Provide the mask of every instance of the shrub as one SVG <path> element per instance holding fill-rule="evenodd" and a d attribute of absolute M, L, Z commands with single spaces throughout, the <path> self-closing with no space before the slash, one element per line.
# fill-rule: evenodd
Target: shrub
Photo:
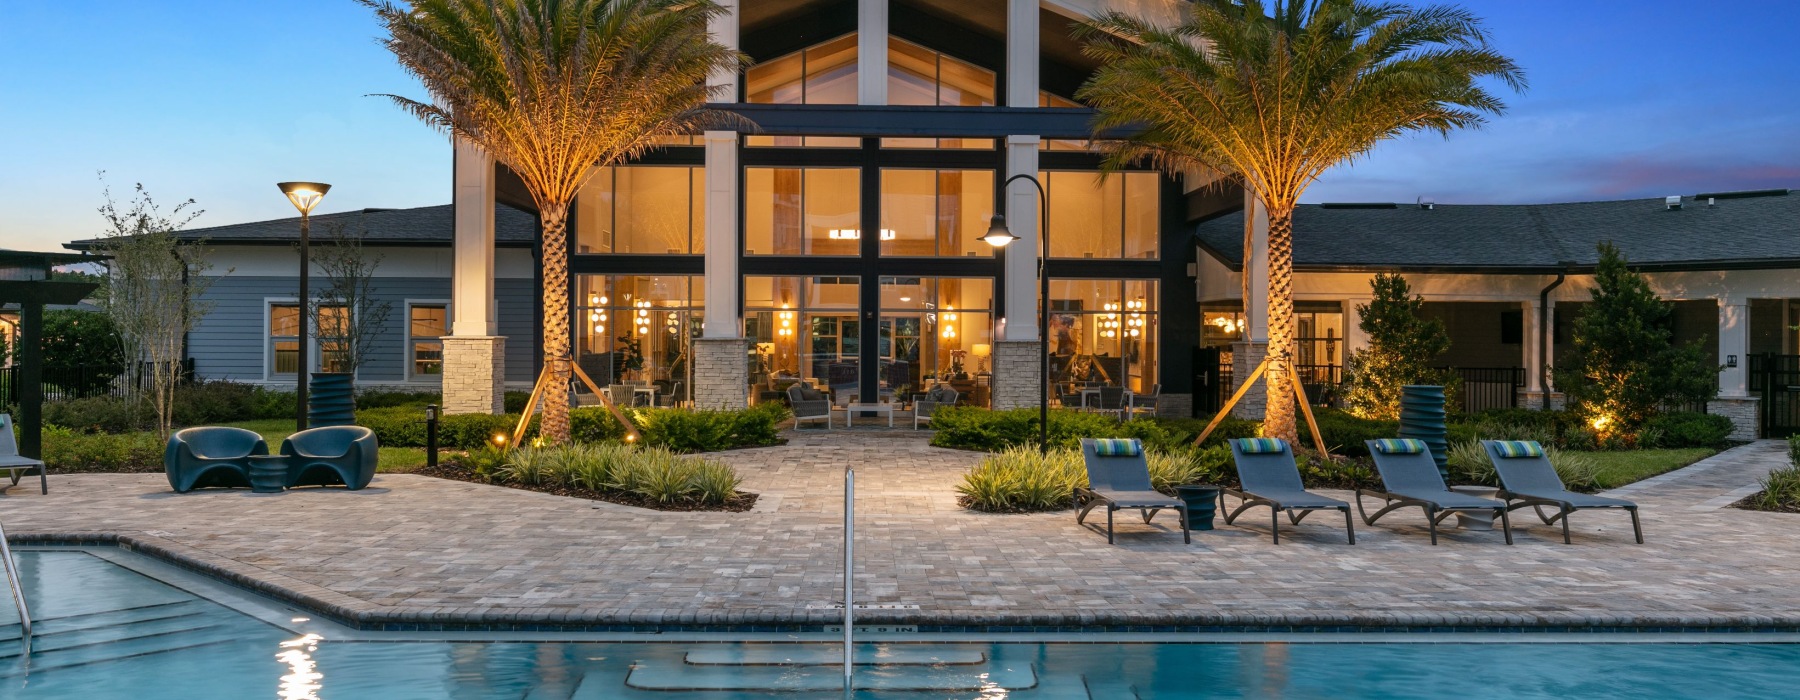
<path fill-rule="evenodd" d="M 51 470 L 63 472 L 153 472 L 163 470 L 164 444 L 154 434 L 145 432 L 121 434 L 85 434 L 53 426 L 45 426 L 42 458 Z"/>
<path fill-rule="evenodd" d="M 1079 452 L 1066 449 L 1055 449 L 1042 456 L 1036 447 L 1016 445 L 988 456 L 963 476 L 963 483 L 956 486 L 964 506 L 975 510 L 993 512 L 1026 512 L 1063 509 L 1071 506 L 1073 489 L 1087 484 L 1085 469 Z M 933 414 L 934 423 L 940 414 Z"/>
<path fill-rule="evenodd" d="M 737 411 L 701 411 L 679 408 L 648 408 L 624 409 L 642 435 L 646 447 L 665 447 L 677 452 L 706 452 L 779 443 L 778 424 L 788 416 L 787 409 L 779 404 L 765 405 Z M 493 444 L 494 435 L 511 435 L 519 418 L 518 414 L 458 414 L 439 417 L 439 446 L 446 449 L 478 449 Z M 385 447 L 424 447 L 426 436 L 423 407 L 409 405 L 356 411 L 357 424 L 371 428 Z M 622 441 L 626 433 L 608 409 L 591 405 L 570 410 L 571 440 L 577 443 L 598 443 Z M 535 435 L 541 416 L 535 416 L 526 432 L 528 442 Z"/>
<path fill-rule="evenodd" d="M 1147 462 L 1153 487 L 1164 493 L 1173 494 L 1175 486 L 1202 483 L 1219 484 L 1227 482 L 1231 459 L 1229 448 L 1221 443 L 1201 448 L 1183 448 L 1167 452 L 1153 451 L 1147 453 Z"/>
<path fill-rule="evenodd" d="M 1412 384 L 1443 384 L 1446 388 L 1447 400 L 1454 405 L 1457 382 L 1456 374 L 1431 367 L 1430 360 L 1450 348 L 1450 338 L 1442 321 L 1423 317 L 1424 299 L 1413 294 L 1405 278 L 1396 274 L 1377 274 L 1371 280 L 1372 298 L 1370 303 L 1356 306 L 1361 319 L 1359 326 L 1369 339 L 1367 347 L 1354 351 L 1347 360 L 1349 378 L 1344 401 L 1356 416 L 1372 419 L 1393 420 L 1398 418 L 1403 385 Z"/>
<path fill-rule="evenodd" d="M 519 415 L 457 414 L 441 416 L 439 420 L 439 446 L 446 449 L 479 449 L 492 444 L 493 435 L 504 434 L 509 438 L 518 420 Z M 425 415 L 422 409 L 411 407 L 392 407 L 356 411 L 356 424 L 371 428 L 383 446 L 396 447 L 423 447 L 426 443 Z M 527 429 L 527 439 L 535 435 L 537 419 Z"/>
<path fill-rule="evenodd" d="M 584 445 L 571 444 L 553 447 L 515 449 L 507 452 L 504 464 L 494 472 L 494 480 L 534 486 L 576 486 L 592 490 L 624 492 L 664 504 L 684 502 L 717 505 L 736 497 L 740 478 L 730 466 L 714 460 L 682 456 L 663 448 L 639 448 L 615 444 Z"/>
<path fill-rule="evenodd" d="M 1800 434 L 1796 434 L 1788 437 L 1788 447 L 1790 462 L 1796 465 L 1800 465 Z"/>
<path fill-rule="evenodd" d="M 768 402 L 748 409 L 723 411 L 676 408 L 651 408 L 629 409 L 629 416 L 643 436 L 645 445 L 665 447 L 676 452 L 685 453 L 719 451 L 728 449 L 775 444 L 779 441 L 777 425 L 790 414 L 780 403 Z"/>
<path fill-rule="evenodd" d="M 1498 486 L 1499 482 L 1491 460 L 1486 453 L 1485 449 L 1477 440 L 1453 441 L 1447 452 L 1447 465 L 1450 478 L 1454 483 L 1475 485 Z"/>
<path fill-rule="evenodd" d="M 244 420 L 255 412 L 258 402 L 256 389 L 250 385 L 226 381 L 205 381 L 176 385 L 172 406 L 172 423 L 177 426 L 190 426 L 207 425 Z"/>
<path fill-rule="evenodd" d="M 354 400 L 356 410 L 367 409 L 412 406 L 422 409 L 425 405 L 432 404 L 443 405 L 440 392 L 399 389 L 367 389 L 356 393 Z"/>
<path fill-rule="evenodd" d="M 138 431 L 148 427 L 151 417 L 148 406 L 141 402 L 115 396 L 93 396 L 48 402 L 43 405 L 42 417 L 45 423 L 64 427 L 77 432 L 118 434 Z"/>
<path fill-rule="evenodd" d="M 79 397 L 94 396 L 105 392 L 124 368 L 124 356 L 120 336 L 112 318 L 102 313 L 73 309 L 61 309 L 46 311 L 43 316 L 41 345 L 45 382 L 55 384 Z"/>
<path fill-rule="evenodd" d="M 1039 438 L 1039 409 L 1031 408 L 997 411 L 976 407 L 959 406 L 940 409 L 932 415 L 932 425 L 935 431 L 931 441 L 934 446 L 987 451 L 999 451 L 1013 446 L 1034 445 Z M 1168 429 L 1159 420 L 1142 418 L 1122 423 L 1107 415 L 1058 409 L 1049 412 L 1048 440 L 1052 448 L 1077 448 L 1081 438 L 1137 438 L 1154 448 L 1170 448 L 1185 444 L 1176 432 Z"/>
<path fill-rule="evenodd" d="M 1558 475 L 1568 489 L 1581 492 L 1591 492 L 1597 490 L 1600 484 L 1601 469 L 1598 463 L 1591 457 L 1580 452 L 1547 447 L 1545 453 Z"/>
<path fill-rule="evenodd" d="M 1190 445 L 1193 441 L 1205 428 L 1211 419 L 1181 418 L 1157 418 L 1153 421 L 1170 434 L 1171 444 L 1163 447 L 1170 448 Z M 1221 445 L 1228 439 L 1255 437 L 1260 436 L 1260 422 L 1227 415 L 1208 437 L 1203 446 Z"/>
<path fill-rule="evenodd" d="M 254 388 L 251 417 L 255 419 L 273 419 L 296 416 L 298 406 L 297 395 L 293 392 L 281 391 L 259 386 Z"/>
<path fill-rule="evenodd" d="M 1782 511 L 1792 511 L 1800 508 L 1800 466 L 1792 466 L 1772 471 L 1758 481 L 1764 489 L 1748 499 L 1745 505 L 1756 509 Z M 1798 443 L 1790 437 L 1790 447 Z"/>
<path fill-rule="evenodd" d="M 530 397 L 530 392 L 508 391 L 503 393 L 503 409 L 505 413 L 522 414 Z"/>
<path fill-rule="evenodd" d="M 1685 447 L 1717 447 L 1723 445 L 1734 429 L 1729 417 L 1695 412 L 1672 412 L 1657 415 L 1646 421 L 1638 436 L 1638 443 L 1644 447 L 1680 448 Z"/>

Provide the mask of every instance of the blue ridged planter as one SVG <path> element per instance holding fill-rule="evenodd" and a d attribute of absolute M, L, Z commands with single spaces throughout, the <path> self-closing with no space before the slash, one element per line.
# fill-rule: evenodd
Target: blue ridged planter
<path fill-rule="evenodd" d="M 1447 452 L 1446 403 L 1444 387 L 1433 385 L 1404 385 L 1402 391 L 1399 430 L 1399 438 L 1417 439 L 1425 442 L 1437 465 L 1440 474 L 1447 478 Z"/>
<path fill-rule="evenodd" d="M 309 427 L 354 425 L 353 375 L 348 373 L 313 372 L 311 376 L 308 415 Z"/>
<path fill-rule="evenodd" d="M 1214 530 L 1214 520 L 1220 488 L 1212 485 L 1180 485 L 1175 487 L 1179 498 L 1184 501 L 1188 509 L 1188 529 L 1196 531 Z"/>

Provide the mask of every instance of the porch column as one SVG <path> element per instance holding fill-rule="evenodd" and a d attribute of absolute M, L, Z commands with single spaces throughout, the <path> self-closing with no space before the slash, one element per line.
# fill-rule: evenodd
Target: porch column
<path fill-rule="evenodd" d="M 1535 397 L 1543 390 L 1541 357 L 1539 344 L 1542 342 L 1541 321 L 1544 317 L 1544 310 L 1535 299 L 1521 302 L 1522 318 L 1521 366 L 1525 373 L 1525 397 Z M 1528 403 L 1522 401 L 1521 405 Z"/>
<path fill-rule="evenodd" d="M 740 47 L 739 34 L 739 14 L 740 0 L 720 0 L 719 4 L 727 10 L 711 19 L 709 26 L 709 31 L 714 41 L 727 48 L 736 49 Z M 707 82 L 717 89 L 707 101 L 727 103 L 737 102 L 739 75 L 737 69 L 716 71 Z"/>
<path fill-rule="evenodd" d="M 1005 105 L 1009 107 L 1036 108 L 1039 104 L 1040 78 L 1040 15 L 1039 0 L 1007 0 L 1006 90 Z"/>
<path fill-rule="evenodd" d="M 446 414 L 473 413 L 501 414 L 504 407 L 505 338 L 496 335 L 497 315 L 494 290 L 495 260 L 494 218 L 495 204 L 495 160 L 475 145 L 459 140 L 454 145 L 452 312 L 451 336 L 443 338 L 443 409 Z"/>
<path fill-rule="evenodd" d="M 703 337 L 694 339 L 694 385 L 691 395 L 697 408 L 716 409 L 742 408 L 748 406 L 748 342 L 743 336 L 739 299 L 738 182 L 739 175 L 738 135 L 731 131 L 709 131 L 704 134 L 705 154 L 705 301 Z"/>
<path fill-rule="evenodd" d="M 1751 440 L 1757 437 L 1759 424 L 1758 398 L 1750 395 L 1748 390 L 1749 304 L 1745 298 L 1721 298 L 1719 302 L 1719 361 L 1727 365 L 1719 374 L 1719 396 L 1708 403 L 1708 412 L 1729 417 L 1734 427 L 1730 440 Z M 1736 366 L 1730 366 L 1734 357 Z"/>
<path fill-rule="evenodd" d="M 1368 347 L 1369 341 L 1367 334 L 1360 328 L 1361 318 L 1358 306 L 1367 304 L 1372 300 L 1367 297 L 1353 297 L 1345 299 L 1342 303 L 1345 322 L 1345 347 L 1344 354 L 1346 361 L 1351 354 Z"/>
<path fill-rule="evenodd" d="M 1038 406 L 1042 396 L 1042 355 L 1046 351 L 1039 339 L 1039 272 L 1038 267 L 1040 194 L 1031 183 L 1021 180 L 1007 187 L 1002 200 L 1009 230 L 1021 239 L 1007 246 L 1003 253 L 1004 302 L 1000 332 L 994 344 L 993 389 L 993 407 L 998 410 Z M 1037 176 L 1039 138 L 1035 136 L 1016 135 L 1007 137 L 1007 177 L 1023 173 Z"/>
<path fill-rule="evenodd" d="M 888 59 L 888 0 L 857 0 L 858 62 L 858 105 L 884 105 L 888 103 L 887 81 Z"/>
<path fill-rule="evenodd" d="M 1234 392 L 1245 381 L 1267 354 L 1268 334 L 1268 214 L 1260 199 L 1249 192 L 1245 193 L 1245 225 L 1251 236 L 1251 249 L 1244 257 L 1242 273 L 1249 281 L 1248 290 L 1249 298 L 1245 300 L 1247 314 L 1244 340 L 1232 343 Z M 1266 404 L 1266 385 L 1259 380 L 1233 408 L 1233 415 L 1244 418 L 1261 420 Z"/>

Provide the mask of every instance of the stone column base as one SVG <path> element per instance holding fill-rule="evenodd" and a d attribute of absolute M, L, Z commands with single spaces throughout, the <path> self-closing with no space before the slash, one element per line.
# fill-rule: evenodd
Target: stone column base
<path fill-rule="evenodd" d="M 1233 383 L 1231 389 L 1233 393 L 1244 383 L 1267 354 L 1267 342 L 1257 342 L 1239 341 L 1231 344 L 1232 354 Z M 1267 373 L 1263 377 L 1259 377 L 1257 382 L 1238 402 L 1232 409 L 1232 415 L 1239 418 L 1260 420 L 1264 417 L 1267 400 L 1265 379 Z"/>
<path fill-rule="evenodd" d="M 1194 394 L 1180 394 L 1164 393 L 1159 396 L 1156 413 L 1158 417 L 1186 418 L 1192 417 Z"/>
<path fill-rule="evenodd" d="M 445 415 L 483 413 L 496 415 L 504 413 L 505 336 L 446 336 L 441 339 L 443 350 L 443 368 L 442 379 L 443 411 Z"/>
<path fill-rule="evenodd" d="M 1727 439 L 1735 441 L 1750 441 L 1758 438 L 1760 425 L 1759 397 L 1721 397 L 1707 402 L 1707 413 L 1729 417 L 1734 429 Z"/>
<path fill-rule="evenodd" d="M 745 338 L 697 338 L 692 340 L 694 359 L 694 386 L 691 393 L 696 409 L 735 410 L 748 408 L 749 344 Z"/>
<path fill-rule="evenodd" d="M 1518 407 L 1535 410 L 1543 410 L 1544 393 L 1540 391 L 1532 391 L 1524 389 L 1516 389 Z M 1552 392 L 1550 395 L 1549 410 L 1563 410 L 1565 406 L 1565 395 L 1559 392 Z"/>
<path fill-rule="evenodd" d="M 992 398 L 992 409 L 999 410 L 1038 407 L 1043 396 L 1041 373 L 1043 360 L 1041 342 L 1033 341 L 998 341 L 993 343 Z"/>

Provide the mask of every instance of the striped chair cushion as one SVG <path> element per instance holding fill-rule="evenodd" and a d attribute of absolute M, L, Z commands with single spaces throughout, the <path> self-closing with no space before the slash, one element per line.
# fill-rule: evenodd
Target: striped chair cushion
<path fill-rule="evenodd" d="M 1414 439 L 1377 439 L 1376 444 L 1376 449 L 1385 454 L 1417 454 L 1425 452 L 1427 447 L 1423 441 Z"/>
<path fill-rule="evenodd" d="M 1544 453 L 1543 448 L 1535 441 L 1496 441 L 1494 444 L 1496 453 L 1502 458 L 1529 458 L 1542 457 Z"/>
<path fill-rule="evenodd" d="M 1242 438 L 1234 440 L 1239 451 L 1246 454 L 1275 453 L 1286 452 L 1287 446 L 1282 439 L 1265 437 L 1263 438 Z"/>
<path fill-rule="evenodd" d="M 1095 454 L 1099 456 L 1111 457 L 1128 456 L 1137 456 L 1142 454 L 1142 447 L 1140 441 L 1136 439 L 1094 439 L 1094 446 Z"/>

